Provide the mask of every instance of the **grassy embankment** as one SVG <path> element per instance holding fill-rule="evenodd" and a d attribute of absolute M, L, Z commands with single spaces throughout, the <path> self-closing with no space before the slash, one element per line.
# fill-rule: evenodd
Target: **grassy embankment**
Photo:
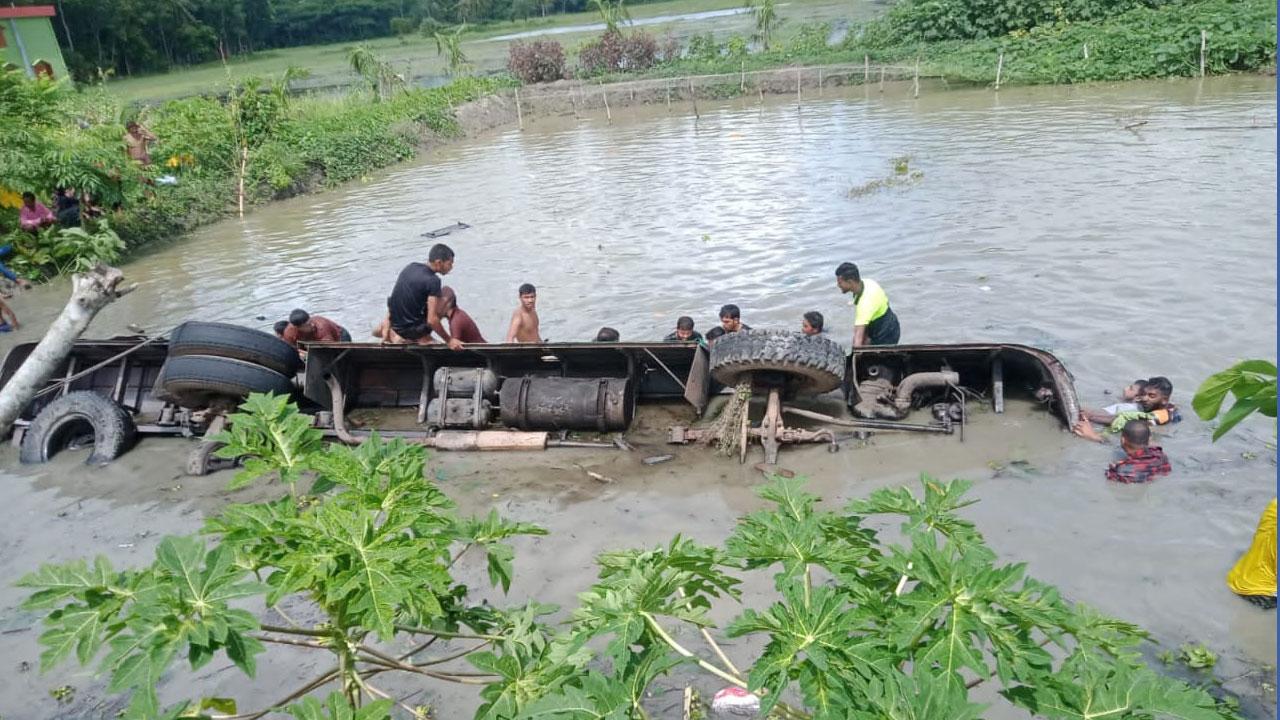
<path fill-rule="evenodd" d="M 278 77 L 290 66 L 304 69 L 311 74 L 305 84 L 332 85 L 355 82 L 346 55 L 354 43 L 338 43 L 267 51 L 233 58 L 226 66 L 214 62 L 177 71 L 119 79 L 108 83 L 111 93 L 129 102 L 155 102 L 208 92 L 226 86 L 228 73 L 234 81 L 249 77 Z M 506 65 L 509 42 L 492 38 L 514 33 L 598 24 L 601 18 L 594 11 L 475 26 L 462 35 L 462 49 L 478 74 L 502 71 Z M 403 75 L 419 79 L 442 78 L 446 72 L 446 61 L 438 55 L 434 39 L 415 34 L 400 37 L 389 37 L 362 43 Z M 846 19 L 863 20 L 871 18 L 878 10 L 870 0 L 787 0 L 779 8 L 784 33 L 805 23 Z M 669 33 L 683 44 L 692 34 L 711 31 L 718 34 L 750 32 L 751 17 L 745 14 L 690 22 L 675 21 L 646 26 L 642 29 L 661 37 Z M 743 0 L 669 0 L 630 7 L 630 16 L 635 20 L 743 7 Z M 572 51 L 579 43 L 599 35 L 598 29 L 548 35 Z"/>
<path fill-rule="evenodd" d="M 994 83 L 1001 53 L 1005 56 L 1000 72 L 1002 84 L 1033 84 L 1114 81 L 1164 77 L 1191 77 L 1199 74 L 1201 31 L 1206 31 L 1206 74 L 1267 70 L 1275 67 L 1277 6 L 1270 0 L 1192 0 L 1154 8 L 1140 7 L 1106 18 L 1090 21 L 1049 23 L 995 37 L 972 39 L 928 40 L 916 37 L 896 22 L 893 14 L 853 27 L 840 43 L 827 43 L 829 29 L 812 24 L 787 37 L 771 52 L 732 54 L 727 43 L 719 45 L 716 51 L 662 65 L 643 74 L 653 77 L 730 73 L 799 65 L 853 63 L 913 64 L 919 57 L 922 75 L 943 76 L 950 82 Z"/>

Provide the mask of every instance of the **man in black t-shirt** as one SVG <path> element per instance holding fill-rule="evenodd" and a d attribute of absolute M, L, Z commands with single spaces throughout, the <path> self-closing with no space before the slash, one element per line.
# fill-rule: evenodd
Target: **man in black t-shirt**
<path fill-rule="evenodd" d="M 448 333 L 442 320 L 441 309 L 442 285 L 441 276 L 448 274 L 454 266 L 454 252 L 445 244 L 436 244 L 429 252 L 427 264 L 411 262 L 400 273 L 392 292 L 387 301 L 391 329 L 402 338 L 411 343 L 425 344 L 430 342 L 430 336 L 433 330 L 452 350 L 460 350 L 464 345 Z"/>
<path fill-rule="evenodd" d="M 747 324 L 741 322 L 741 315 L 739 307 L 733 304 L 727 304 L 720 309 L 719 314 L 721 325 L 708 331 L 705 336 L 705 340 L 709 343 L 726 334 L 751 329 Z"/>

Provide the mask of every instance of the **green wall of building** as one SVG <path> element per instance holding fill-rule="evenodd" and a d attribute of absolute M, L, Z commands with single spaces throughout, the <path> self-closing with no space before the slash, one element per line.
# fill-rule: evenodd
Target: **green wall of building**
<path fill-rule="evenodd" d="M 21 68 L 25 67 L 15 30 L 21 37 L 22 44 L 25 48 L 28 60 L 33 63 L 43 60 L 51 65 L 56 78 L 67 78 L 67 70 L 51 22 L 51 18 L 43 17 L 28 17 L 26 18 L 0 19 L 0 30 L 4 35 L 4 47 L 0 49 L 0 61 Z"/>

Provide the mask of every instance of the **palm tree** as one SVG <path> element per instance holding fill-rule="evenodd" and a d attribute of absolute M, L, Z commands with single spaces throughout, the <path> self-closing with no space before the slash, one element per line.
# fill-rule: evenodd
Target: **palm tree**
<path fill-rule="evenodd" d="M 591 0 L 606 26 L 606 33 L 616 33 L 620 31 L 619 26 L 625 22 L 629 23 L 631 19 L 625 5 L 625 0 Z"/>
<path fill-rule="evenodd" d="M 457 74 L 461 71 L 466 72 L 470 67 L 469 61 L 460 46 L 460 36 L 467 26 L 463 23 L 447 33 L 436 31 L 433 36 L 435 41 L 438 55 L 446 55 L 448 60 L 448 69 L 450 74 Z"/>
<path fill-rule="evenodd" d="M 775 0 L 749 0 L 748 4 L 754 17 L 756 29 L 755 38 L 760 44 L 763 51 L 768 51 L 774 34 L 782 21 L 777 14 Z"/>
<path fill-rule="evenodd" d="M 397 87 L 402 87 L 405 83 L 404 78 L 395 72 L 390 65 L 373 54 L 366 46 L 361 45 L 351 48 L 348 54 L 348 59 L 352 70 L 368 82 L 379 100 L 388 98 Z"/>

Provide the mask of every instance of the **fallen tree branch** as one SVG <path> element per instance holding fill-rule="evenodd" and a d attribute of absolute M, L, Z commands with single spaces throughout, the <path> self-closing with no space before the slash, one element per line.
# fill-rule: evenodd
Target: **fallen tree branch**
<path fill-rule="evenodd" d="M 72 276 L 72 295 L 61 313 L 50 326 L 37 346 L 0 391 L 0 438 L 7 436 L 25 408 L 67 358 L 76 342 L 100 310 L 118 298 L 135 289 L 136 285 L 120 289 L 124 276 L 119 269 L 101 265 L 86 273 L 78 273 Z"/>

